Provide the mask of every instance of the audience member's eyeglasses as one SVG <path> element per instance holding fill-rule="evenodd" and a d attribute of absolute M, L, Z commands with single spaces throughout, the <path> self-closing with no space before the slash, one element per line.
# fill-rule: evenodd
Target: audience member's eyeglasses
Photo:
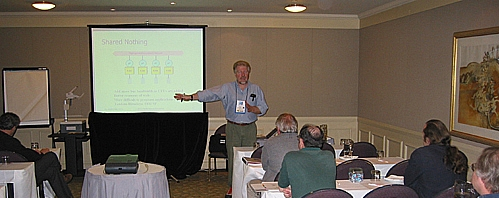
<path fill-rule="evenodd" d="M 472 163 L 471 166 L 472 171 L 476 171 L 475 170 L 476 163 Z"/>

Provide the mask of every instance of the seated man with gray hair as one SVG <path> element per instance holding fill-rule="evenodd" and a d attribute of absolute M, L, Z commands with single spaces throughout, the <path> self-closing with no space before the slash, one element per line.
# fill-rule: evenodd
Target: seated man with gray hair
<path fill-rule="evenodd" d="M 302 197 L 313 191 L 330 188 L 335 188 L 336 184 L 335 180 L 336 176 L 336 169 L 335 156 L 329 151 L 321 150 L 324 134 L 320 128 L 316 125 L 306 124 L 301 128 L 299 136 L 299 151 L 292 151 L 286 154 L 283 160 L 278 183 L 280 190 L 284 193 L 285 197 Z"/>
<path fill-rule="evenodd" d="M 270 182 L 274 181 L 281 168 L 282 161 L 284 157 L 284 155 L 290 151 L 298 151 L 298 142 L 297 137 L 298 123 L 296 119 L 292 114 L 288 113 L 283 113 L 279 115 L 275 122 L 276 130 L 277 130 L 276 135 L 269 138 L 266 142 L 262 149 L 262 153 L 261 158 L 262 166 L 265 171 L 265 173 L 262 180 L 253 180 L 247 183 L 247 192 L 248 198 L 259 197 L 257 193 L 252 190 L 250 185 L 252 184 L 264 182 Z"/>
<path fill-rule="evenodd" d="M 499 147 L 490 147 L 483 150 L 476 163 L 473 163 L 471 167 L 473 171 L 472 180 L 473 187 L 477 190 L 480 195 L 479 198 L 499 198 Z"/>

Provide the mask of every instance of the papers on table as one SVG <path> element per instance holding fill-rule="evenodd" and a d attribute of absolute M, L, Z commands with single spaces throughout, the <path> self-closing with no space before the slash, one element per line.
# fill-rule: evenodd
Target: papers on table
<path fill-rule="evenodd" d="M 392 175 L 389 176 L 383 179 L 385 180 L 392 183 L 398 183 L 403 184 L 404 182 L 404 176 Z"/>
<path fill-rule="evenodd" d="M 242 159 L 244 163 L 251 166 L 252 165 L 261 165 L 261 158 L 257 158 L 243 157 Z"/>
<path fill-rule="evenodd" d="M 256 183 L 250 184 L 252 189 L 256 191 L 256 192 L 269 191 L 279 191 L 279 187 L 277 182 L 264 182 L 260 183 Z"/>
<path fill-rule="evenodd" d="M 339 159 L 344 160 L 349 160 L 356 159 L 359 157 L 357 156 L 350 156 L 352 157 L 346 156 L 340 156 Z"/>

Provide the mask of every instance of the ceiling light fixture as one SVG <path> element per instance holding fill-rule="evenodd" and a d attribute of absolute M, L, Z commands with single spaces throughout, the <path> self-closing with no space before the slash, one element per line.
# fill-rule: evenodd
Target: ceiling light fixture
<path fill-rule="evenodd" d="M 297 13 L 298 12 L 302 12 L 308 8 L 305 5 L 301 4 L 290 4 L 286 6 L 285 5 L 284 9 L 289 12 Z"/>
<path fill-rule="evenodd" d="M 35 8 L 39 10 L 44 10 L 42 11 L 50 10 L 56 7 L 56 6 L 54 3 L 50 2 L 42 1 L 37 1 L 39 2 L 35 2 L 31 5 Z"/>

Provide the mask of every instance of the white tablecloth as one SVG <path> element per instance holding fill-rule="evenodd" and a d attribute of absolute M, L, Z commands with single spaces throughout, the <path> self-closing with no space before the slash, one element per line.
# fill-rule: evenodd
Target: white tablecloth
<path fill-rule="evenodd" d="M 119 174 L 115 175 L 111 174 L 106 174 L 104 171 L 105 165 L 97 165 L 93 166 L 86 171 L 82 188 L 81 197 L 84 198 L 95 198 L 99 197 L 112 198 L 124 198 L 128 197 L 139 198 L 170 198 L 169 192 L 168 181 L 166 175 L 166 169 L 162 166 L 154 164 L 139 162 L 139 168 L 137 174 Z"/>
<path fill-rule="evenodd" d="M 337 180 L 336 183 L 336 188 L 344 190 L 351 194 L 354 198 L 361 198 L 363 197 L 372 190 L 374 189 L 385 185 L 394 184 L 394 183 L 382 180 L 376 181 L 370 180 L 372 179 L 369 179 L 365 180 L 360 183 L 353 183 L 348 180 Z M 283 193 L 278 191 L 278 190 L 273 189 L 275 190 L 267 191 L 262 191 L 261 193 L 261 197 L 264 198 L 284 198 L 284 197 Z"/>
<path fill-rule="evenodd" d="M 35 174 L 35 168 L 33 162 L 14 162 L 6 165 L 4 164 L 0 164 L 0 183 L 4 184 L 9 183 L 13 183 L 14 189 L 14 196 L 22 198 L 36 198 L 37 196 Z"/>
<path fill-rule="evenodd" d="M 261 165 L 253 165 L 249 167 L 243 163 L 242 158 L 245 157 L 250 157 L 255 148 L 252 147 L 234 147 L 234 158 L 232 186 L 232 198 L 247 198 L 247 183 L 254 179 L 262 179 L 265 172 Z M 336 158 L 340 158 L 338 157 L 342 150 L 342 147 L 338 146 L 333 146 L 335 150 Z"/>
<path fill-rule="evenodd" d="M 6 185 L 0 184 L 0 198 L 6 198 L 6 194 L 7 190 L 6 189 Z"/>
<path fill-rule="evenodd" d="M 239 188 L 235 191 L 234 178 L 233 181 L 233 197 L 238 197 L 247 198 L 247 183 L 254 179 L 262 179 L 265 172 L 261 165 L 246 165 L 240 159 L 242 166 L 243 175 L 242 179 L 238 177 L 237 181 L 240 182 L 237 187 Z M 381 159 L 375 158 L 361 158 L 372 162 L 376 170 L 380 170 L 382 178 L 384 177 L 389 169 L 394 165 L 404 159 L 400 157 L 386 157 Z M 336 164 L 346 161 L 338 158 L 336 160 Z M 244 153 L 243 151 L 239 154 Z M 234 177 L 236 176 L 234 173 Z M 239 194 L 234 193 L 236 192 Z"/>
<path fill-rule="evenodd" d="M 373 163 L 374 167 L 376 170 L 380 170 L 382 178 L 383 177 L 384 177 L 391 167 L 397 163 L 405 159 L 401 158 L 402 157 L 384 157 L 384 158 L 377 159 L 379 158 L 363 158 L 361 159 L 365 159 Z M 343 162 L 346 161 L 339 158 L 336 158 L 336 162 L 337 166 L 338 164 Z"/>
<path fill-rule="evenodd" d="M 243 177 L 245 174 L 244 167 L 245 165 L 242 160 L 243 157 L 250 157 L 255 148 L 252 147 L 234 147 L 233 169 L 232 184 L 232 197 L 235 198 L 243 198 L 243 192 L 244 194 L 244 198 L 246 197 L 246 185 L 248 178 Z M 260 170 L 261 168 L 263 172 L 263 169 L 260 165 Z M 263 173 L 262 175 L 261 179 L 263 177 Z M 246 181 L 246 183 L 242 182 Z"/>

